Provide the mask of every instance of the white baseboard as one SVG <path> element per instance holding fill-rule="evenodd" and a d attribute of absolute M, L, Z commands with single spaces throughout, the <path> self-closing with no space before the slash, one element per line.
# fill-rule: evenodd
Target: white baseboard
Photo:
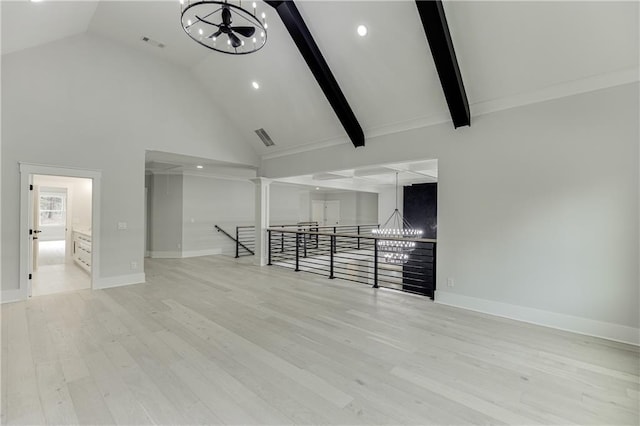
<path fill-rule="evenodd" d="M 2 290 L 0 294 L 0 303 L 5 304 L 3 303 L 8 303 L 25 300 L 27 299 L 26 288 L 24 291 L 21 289 L 13 289 L 9 290 Z"/>
<path fill-rule="evenodd" d="M 185 258 L 205 256 L 214 255 L 218 255 L 222 254 L 222 248 L 216 248 L 212 249 L 201 250 L 183 251 L 152 251 L 148 253 L 151 258 L 166 259 L 172 259 Z"/>
<path fill-rule="evenodd" d="M 182 257 L 185 258 L 196 257 L 214 255 L 218 255 L 222 254 L 222 250 L 221 248 L 217 248 L 215 249 L 200 250 L 190 251 L 183 251 L 182 253 Z"/>
<path fill-rule="evenodd" d="M 435 303 L 452 306 L 497 316 L 572 332 L 640 346 L 640 329 L 623 325 L 605 322 L 527 307 L 488 300 L 437 290 L 435 294 Z"/>
<path fill-rule="evenodd" d="M 146 278 L 144 273 L 137 273 L 135 274 L 121 275 L 112 277 L 100 278 L 98 279 L 96 285 L 95 283 L 94 289 L 103 289 L 124 286 L 133 284 L 146 283 Z"/>
<path fill-rule="evenodd" d="M 182 252 L 180 251 L 150 251 L 148 255 L 152 258 L 167 259 L 176 258 L 182 258 Z"/>

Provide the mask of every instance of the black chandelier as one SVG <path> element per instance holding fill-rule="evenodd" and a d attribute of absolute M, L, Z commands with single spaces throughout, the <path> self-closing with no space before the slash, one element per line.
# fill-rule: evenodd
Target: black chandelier
<path fill-rule="evenodd" d="M 242 7 L 242 0 L 235 4 L 229 1 L 199 0 L 180 0 L 181 8 L 181 23 L 184 30 L 194 41 L 210 49 L 229 54 L 248 54 L 258 51 L 266 44 L 267 36 L 266 14 L 262 12 L 259 19 L 257 15 L 256 2 L 251 3 L 252 12 Z"/>
<path fill-rule="evenodd" d="M 404 217 L 400 212 L 398 206 L 398 191 L 399 187 L 398 180 L 398 174 L 396 171 L 396 202 L 395 209 L 381 228 L 372 230 L 372 234 L 377 237 L 376 244 L 386 263 L 401 265 L 409 262 L 409 255 L 416 247 L 415 239 L 421 238 L 423 231 L 419 229 L 415 229 Z M 381 239 L 385 237 L 392 239 Z"/>

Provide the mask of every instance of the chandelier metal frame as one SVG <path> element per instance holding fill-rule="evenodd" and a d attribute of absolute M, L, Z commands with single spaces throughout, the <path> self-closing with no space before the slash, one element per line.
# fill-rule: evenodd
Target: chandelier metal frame
<path fill-rule="evenodd" d="M 416 241 L 402 241 L 402 239 L 416 239 L 421 238 L 423 231 L 419 229 L 415 229 L 403 216 L 398 207 L 398 172 L 396 172 L 396 194 L 395 209 L 391 215 L 381 228 L 372 230 L 372 234 L 377 237 L 388 237 L 394 239 L 376 239 L 376 245 L 387 263 L 396 264 L 404 264 L 408 262 L 410 253 L 416 248 Z"/>

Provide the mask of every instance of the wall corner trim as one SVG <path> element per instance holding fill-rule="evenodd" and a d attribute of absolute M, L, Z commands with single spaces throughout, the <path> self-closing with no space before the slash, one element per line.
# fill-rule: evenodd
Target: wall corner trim
<path fill-rule="evenodd" d="M 123 286 L 134 284 L 146 283 L 145 273 L 137 273 L 135 274 L 131 274 L 102 278 L 102 277 L 98 279 L 94 289 L 104 289 Z"/>
<path fill-rule="evenodd" d="M 640 346 L 640 328 L 637 328 L 559 313 L 484 299 L 443 291 L 435 291 L 435 303 L 461 308 L 492 315 L 580 334 Z"/>

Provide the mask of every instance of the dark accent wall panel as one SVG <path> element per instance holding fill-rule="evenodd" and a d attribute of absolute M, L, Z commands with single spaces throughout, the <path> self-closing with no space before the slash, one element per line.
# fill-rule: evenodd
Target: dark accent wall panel
<path fill-rule="evenodd" d="M 416 228 L 423 229 L 423 238 L 437 239 L 437 183 L 426 183 L 424 184 L 418 184 L 404 187 L 404 195 L 403 210 L 404 218 L 410 222 Z"/>
<path fill-rule="evenodd" d="M 437 183 L 428 183 L 403 187 L 403 216 L 413 227 L 423 230 L 423 238 L 437 239 Z M 436 287 L 436 244 L 430 243 L 419 243 L 414 251 L 420 255 L 410 256 L 409 260 L 403 267 L 403 291 L 421 294 L 433 298 Z M 416 271 L 421 271 L 417 275 Z"/>

